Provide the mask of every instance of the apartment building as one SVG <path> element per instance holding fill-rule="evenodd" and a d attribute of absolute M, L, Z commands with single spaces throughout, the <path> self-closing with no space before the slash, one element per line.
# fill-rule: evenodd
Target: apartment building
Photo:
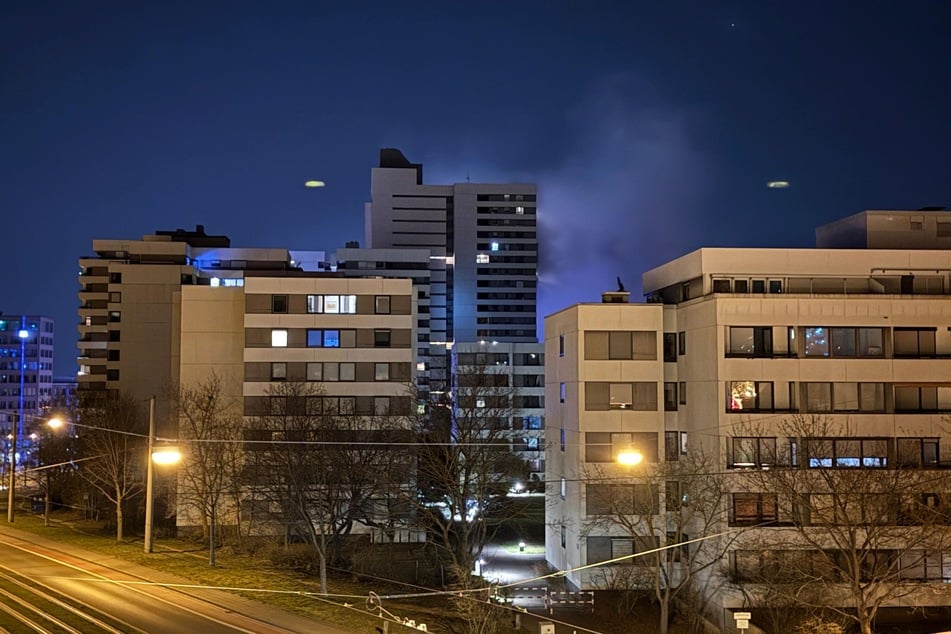
<path fill-rule="evenodd" d="M 365 236 L 368 249 L 338 251 L 338 261 L 351 260 L 344 270 L 350 275 L 353 262 L 379 275 L 408 274 L 416 281 L 419 304 L 419 385 L 422 395 L 445 391 L 453 382 L 453 348 L 458 347 L 467 355 L 485 345 L 503 346 L 512 359 L 529 354 L 542 355 L 537 333 L 537 276 L 538 254 L 536 185 L 527 184 L 456 183 L 448 186 L 423 183 L 423 165 L 410 162 L 398 149 L 381 149 L 379 163 L 371 172 L 371 201 L 365 205 Z M 542 398 L 534 386 L 512 383 L 515 402 L 530 403 Z M 528 458 L 531 472 L 541 478 L 541 461 L 531 450 L 517 452 Z M 529 431 L 527 445 L 544 444 L 544 434 L 535 429 L 520 429 L 516 426 L 509 431 Z M 532 407 L 524 408 L 532 426 L 544 427 L 544 417 Z M 509 344 L 524 344 L 534 352 L 517 351 Z M 420 266 L 428 258 L 428 280 Z M 411 259 L 413 270 L 404 270 Z"/>
<path fill-rule="evenodd" d="M 33 419 L 52 396 L 53 388 L 53 363 L 54 323 L 51 317 L 39 315 L 11 315 L 0 312 L 0 429 L 5 437 L 9 434 L 15 421 L 19 421 L 22 408 L 22 419 L 18 429 L 21 439 Z"/>
<path fill-rule="evenodd" d="M 505 413 L 491 431 L 494 436 L 506 442 L 513 453 L 521 458 L 528 466 L 528 481 L 520 483 L 525 490 L 541 491 L 545 477 L 545 444 L 544 347 L 543 343 L 510 343 L 485 341 L 457 344 L 452 351 L 452 373 L 458 383 L 467 373 L 484 374 L 495 376 L 494 393 L 504 399 L 504 403 L 495 410 Z"/>
<path fill-rule="evenodd" d="M 739 534 L 704 580 L 717 623 L 727 628 L 733 610 L 766 609 L 756 598 L 766 562 L 791 553 L 770 555 L 763 545 L 790 539 L 791 526 L 822 535 L 838 522 L 818 506 L 829 493 L 805 493 L 790 507 L 768 490 L 746 488 L 750 473 L 786 467 L 816 474 L 828 469 L 915 469 L 934 482 L 934 492 L 920 495 L 930 508 L 940 505 L 948 490 L 937 471 L 950 465 L 951 430 L 946 423 L 951 407 L 951 250 L 945 250 L 937 228 L 951 221 L 950 213 L 886 211 L 865 213 L 842 225 L 819 228 L 822 244 L 846 247 L 856 244 L 855 223 L 874 228 L 859 248 L 769 249 L 703 248 L 661 265 L 642 276 L 647 303 L 629 305 L 620 294 L 606 294 L 605 303 L 573 305 L 546 318 L 546 399 L 550 436 L 561 436 L 547 448 L 549 529 L 546 539 L 546 558 L 579 588 L 603 587 L 628 564 L 596 565 L 605 560 L 635 554 L 665 541 L 662 533 L 646 540 L 622 531 L 596 527 L 591 472 L 632 484 L 634 500 L 638 494 L 639 470 L 617 464 L 618 454 L 633 449 L 643 456 L 647 470 L 698 449 L 714 457 L 730 488 L 721 527 Z M 920 584 L 913 603 L 921 608 L 951 605 L 946 588 L 951 561 L 939 551 L 906 563 L 900 538 L 872 553 L 895 564 L 901 584 Z M 794 420 L 821 420 L 822 437 L 791 433 Z M 901 512 L 888 510 L 889 523 L 901 524 Z M 905 607 L 909 600 L 896 598 L 885 609 Z M 889 248 L 864 248 L 869 243 L 887 244 Z M 878 223 L 885 223 L 891 230 L 882 234 Z M 662 491 L 658 513 L 666 508 Z M 822 552 L 835 550 L 831 540 Z"/>
<path fill-rule="evenodd" d="M 207 234 L 200 224 L 195 230 L 158 231 L 138 239 L 98 239 L 93 241 L 94 256 L 80 258 L 79 324 L 77 393 L 81 396 L 93 392 L 122 391 L 143 402 L 156 395 L 156 421 L 161 432 L 168 421 L 167 389 L 179 381 L 175 342 L 180 320 L 178 297 L 183 288 L 195 286 L 220 287 L 242 287 L 248 271 L 313 271 L 324 259 L 322 252 L 300 252 L 278 249 L 232 247 L 228 236 Z"/>

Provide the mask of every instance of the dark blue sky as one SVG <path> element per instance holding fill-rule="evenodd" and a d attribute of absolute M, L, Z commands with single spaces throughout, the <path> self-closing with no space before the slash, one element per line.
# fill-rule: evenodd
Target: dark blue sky
<path fill-rule="evenodd" d="M 951 3 L 942 1 L 837 3 L 693 2 L 188 2 L 31 1 L 5 4 L 0 29 L 0 207 L 3 217 L 1 310 L 50 314 L 57 320 L 57 372 L 74 372 L 78 256 L 91 253 L 92 238 L 122 238 L 202 223 L 210 233 L 227 233 L 235 246 L 274 246 L 332 250 L 350 239 L 363 240 L 363 203 L 369 196 L 369 174 L 382 146 L 400 147 L 411 160 L 425 163 L 426 182 L 534 181 L 539 184 L 543 247 L 540 304 L 543 315 L 573 302 L 594 300 L 620 276 L 638 294 L 641 272 L 699 246 L 812 246 L 814 226 L 868 208 L 909 208 L 951 204 Z M 308 177 L 327 181 L 322 191 L 302 188 Z M 773 178 L 791 181 L 789 190 L 766 189 Z"/>

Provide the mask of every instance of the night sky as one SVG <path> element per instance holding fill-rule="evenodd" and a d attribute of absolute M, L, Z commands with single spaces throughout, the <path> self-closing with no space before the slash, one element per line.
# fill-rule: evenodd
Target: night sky
<path fill-rule="evenodd" d="M 51 314 L 57 325 L 56 371 L 75 372 L 77 258 L 90 253 L 93 238 L 133 238 L 156 231 L 204 224 L 208 232 L 228 234 L 233 245 L 334 250 L 348 240 L 363 241 L 363 207 L 380 147 L 397 147 L 424 168 L 425 182 L 498 181 L 538 182 L 542 248 L 540 314 L 613 290 L 617 274 L 639 298 L 641 272 L 700 246 L 813 246 L 815 226 L 866 209 L 951 205 L 951 5 L 945 1 L 883 2 L 479 2 L 128 2 L 31 0 L 4 3 L 0 25 L 0 205 L 2 224 L 0 311 Z M 304 189 L 309 178 L 327 181 L 324 189 Z M 789 180 L 789 189 L 767 189 L 766 182 Z"/>

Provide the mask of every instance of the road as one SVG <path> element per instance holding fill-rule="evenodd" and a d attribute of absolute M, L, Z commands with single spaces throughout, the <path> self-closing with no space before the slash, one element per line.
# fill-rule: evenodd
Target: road
<path fill-rule="evenodd" d="M 177 589 L 150 584 L 141 574 L 148 570 L 130 566 L 117 567 L 117 561 L 36 538 L 18 531 L 3 530 L 0 534 L 0 619 L 11 632 L 130 632 L 153 633 L 175 632 L 279 634 L 292 633 L 348 634 L 347 630 L 336 628 L 223 592 L 200 589 Z"/>

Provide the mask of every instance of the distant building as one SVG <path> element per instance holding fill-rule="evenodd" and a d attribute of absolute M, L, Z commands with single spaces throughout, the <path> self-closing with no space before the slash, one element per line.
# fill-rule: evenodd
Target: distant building
<path fill-rule="evenodd" d="M 605 293 L 605 303 L 572 305 L 545 318 L 546 398 L 549 430 L 546 557 L 577 588 L 603 587 L 628 564 L 597 565 L 653 546 L 614 529 L 592 528 L 596 510 L 588 506 L 592 483 L 583 476 L 596 468 L 632 486 L 637 497 L 638 474 L 615 462 L 620 451 L 635 449 L 649 463 L 678 460 L 690 448 L 702 447 L 725 473 L 776 467 L 805 469 L 874 468 L 936 470 L 951 466 L 951 386 L 951 250 L 940 247 L 944 225 L 951 229 L 951 212 L 866 212 L 819 229 L 819 243 L 853 248 L 777 249 L 702 248 L 666 263 L 642 275 L 648 303 L 630 304 L 617 293 Z M 721 627 L 732 626 L 731 610 L 749 610 L 756 588 L 741 583 L 763 558 L 751 545 L 795 521 L 821 526 L 826 519 L 813 507 L 820 503 L 808 495 L 790 509 L 772 493 L 733 489 L 724 528 L 754 527 L 731 547 L 718 571 L 740 582 L 739 589 L 720 587 L 709 599 Z M 948 554 L 931 571 L 907 570 L 902 579 L 931 589 L 915 594 L 917 606 L 947 606 L 951 597 L 937 590 L 947 578 Z M 850 434 L 823 440 L 783 437 L 781 424 L 797 414 L 822 416 Z M 936 480 L 931 507 L 951 497 L 947 482 Z M 786 455 L 792 464 L 776 465 L 778 454 Z M 917 232 L 930 232 L 932 239 L 918 241 Z M 667 535 L 655 537 L 664 546 Z"/>
<path fill-rule="evenodd" d="M 23 417 L 19 427 L 20 438 L 24 438 L 26 431 L 52 393 L 54 337 L 54 323 L 52 318 L 40 315 L 5 314 L 0 311 L 0 429 L 4 437 L 10 433 L 13 423 L 18 420 L 22 408 Z M 27 333 L 25 338 L 20 337 L 20 331 Z"/>
<path fill-rule="evenodd" d="M 450 185 L 423 184 L 423 165 L 410 162 L 398 149 L 381 149 L 379 166 L 371 172 L 371 200 L 365 207 L 366 250 L 338 250 L 337 259 L 347 275 L 357 267 L 381 276 L 408 275 L 414 279 L 420 304 L 419 322 L 420 394 L 446 390 L 453 382 L 452 353 L 454 347 L 466 354 L 484 344 L 501 346 L 512 354 L 523 354 L 508 344 L 524 344 L 541 356 L 537 330 L 537 190 L 534 184 L 457 183 Z M 515 402 L 531 402 L 542 397 L 529 386 L 513 385 Z M 544 433 L 533 429 L 527 443 L 544 445 Z M 540 407 L 531 415 L 533 425 L 545 426 Z M 539 458 L 530 458 L 530 468 L 537 477 L 541 472 Z M 423 272 L 423 264 L 428 260 L 428 272 Z M 514 422 L 511 431 L 521 430 Z"/>

